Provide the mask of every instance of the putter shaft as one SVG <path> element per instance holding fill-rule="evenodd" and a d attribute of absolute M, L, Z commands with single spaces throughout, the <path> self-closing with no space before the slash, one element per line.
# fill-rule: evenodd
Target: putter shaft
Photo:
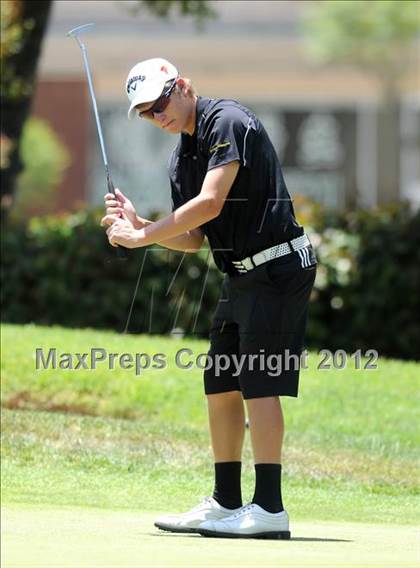
<path fill-rule="evenodd" d="M 79 38 L 79 34 L 93 28 L 95 24 L 91 23 L 89 24 L 81 25 L 69 31 L 67 35 L 74 38 L 77 42 L 82 52 L 82 55 L 87 78 L 97 129 L 106 175 L 108 191 L 115 195 L 115 191 L 109 169 L 109 167 L 102 131 L 97 105 L 89 63 L 86 48 Z M 117 251 L 117 256 L 121 259 L 127 258 L 127 251 L 124 247 L 118 246 Z"/>

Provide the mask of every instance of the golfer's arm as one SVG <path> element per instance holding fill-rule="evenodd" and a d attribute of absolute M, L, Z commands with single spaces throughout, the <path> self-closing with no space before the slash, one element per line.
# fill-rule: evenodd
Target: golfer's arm
<path fill-rule="evenodd" d="M 172 250 L 187 252 L 196 252 L 201 248 L 204 238 L 203 231 L 199 228 L 197 228 L 186 232 L 176 237 L 156 243 L 158 244 Z M 151 221 L 137 216 L 137 224 L 134 225 L 136 229 L 143 228 L 154 223 Z"/>
<path fill-rule="evenodd" d="M 235 161 L 211 170 L 206 174 L 200 194 L 186 203 L 168 216 L 158 221 L 147 225 L 141 229 L 142 235 L 140 247 L 149 244 L 158 243 L 166 245 L 170 241 L 175 245 L 172 239 L 182 237 L 188 239 L 192 237 L 184 237 L 185 234 L 195 234 L 193 231 L 219 215 L 239 169 L 239 162 Z"/>

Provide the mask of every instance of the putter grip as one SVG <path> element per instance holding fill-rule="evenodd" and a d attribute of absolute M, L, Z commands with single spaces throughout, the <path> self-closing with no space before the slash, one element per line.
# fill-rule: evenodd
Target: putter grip
<path fill-rule="evenodd" d="M 117 253 L 117 258 L 120 260 L 126 260 L 128 257 L 128 249 L 119 245 L 118 246 L 116 251 Z M 115 195 L 115 189 L 111 178 L 110 175 L 107 175 L 107 181 L 108 191 L 113 194 Z"/>

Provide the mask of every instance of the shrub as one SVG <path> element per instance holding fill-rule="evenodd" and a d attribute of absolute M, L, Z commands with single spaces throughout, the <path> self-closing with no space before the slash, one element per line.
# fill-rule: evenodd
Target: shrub
<path fill-rule="evenodd" d="M 26 219 L 35 213 L 41 210 L 46 213 L 51 213 L 56 206 L 55 191 L 63 177 L 64 172 L 70 163 L 70 155 L 65 146 L 46 122 L 36 118 L 30 118 L 26 123 L 23 131 L 21 147 L 21 157 L 24 169 L 18 177 L 15 200 L 10 214 L 15 220 Z"/>
<path fill-rule="evenodd" d="M 311 315 L 308 325 L 308 339 L 318 345 L 332 350 L 342 348 L 349 351 L 375 349 L 383 356 L 418 359 L 420 354 L 420 211 L 413 213 L 406 202 L 372 210 L 346 211 L 339 213 L 328 210 L 321 212 L 316 208 L 313 216 L 307 215 L 307 229 L 316 248 L 319 261 L 318 274 L 311 305 Z"/>
<path fill-rule="evenodd" d="M 222 276 L 214 265 L 207 249 L 190 256 L 155 247 L 151 250 L 131 250 L 127 262 L 118 261 L 99 225 L 101 212 L 91 212 L 32 219 L 28 225 L 12 224 L 5 230 L 2 241 L 1 281 L 2 285 L 2 317 L 4 321 L 19 323 L 31 322 L 76 327 L 108 328 L 123 331 L 133 301 L 129 332 L 167 333 L 178 327 L 186 333 L 206 336 L 218 298 Z M 354 350 L 377 349 L 381 356 L 419 359 L 420 331 L 420 213 L 413 214 L 405 204 L 379 210 L 336 213 L 302 201 L 298 208 L 298 218 L 305 226 L 316 249 L 319 262 L 317 277 L 311 301 L 306 342 L 308 347 Z M 134 293 L 140 272 L 139 289 Z"/>
<path fill-rule="evenodd" d="M 210 266 L 207 252 L 203 250 L 198 255 L 185 255 L 157 247 L 152 250 L 131 250 L 127 262 L 117 261 L 116 252 L 109 245 L 103 230 L 99 226 L 100 212 L 80 212 L 76 214 L 35 218 L 27 225 L 11 225 L 4 234 L 2 241 L 3 250 L 1 267 L 3 319 L 10 322 L 33 322 L 78 327 L 110 328 L 123 331 L 134 295 L 130 332 L 166 333 L 176 326 L 198 335 L 207 331 L 211 312 L 218 299 L 220 275 L 216 269 Z M 134 294 L 140 270 L 141 274 L 138 293 Z M 178 277 L 172 282 L 175 271 Z M 204 278 L 207 284 L 203 293 Z"/>

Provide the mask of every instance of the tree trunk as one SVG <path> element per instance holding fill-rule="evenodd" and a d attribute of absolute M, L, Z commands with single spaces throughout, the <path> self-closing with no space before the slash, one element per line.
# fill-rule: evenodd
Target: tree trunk
<path fill-rule="evenodd" d="M 13 26 L 17 25 L 22 32 L 22 38 L 17 51 L 6 54 L 2 60 L 2 76 L 1 108 L 2 122 L 1 126 L 2 142 L 6 142 L 6 147 L 10 149 L 2 164 L 1 175 L 1 216 L 4 221 L 12 204 L 17 175 L 22 171 L 22 164 L 20 158 L 20 141 L 24 124 L 29 114 L 35 82 L 37 66 L 43 38 L 46 30 L 52 2 L 50 0 L 44 1 L 24 0 L 16 3 L 16 19 L 10 22 Z"/>

